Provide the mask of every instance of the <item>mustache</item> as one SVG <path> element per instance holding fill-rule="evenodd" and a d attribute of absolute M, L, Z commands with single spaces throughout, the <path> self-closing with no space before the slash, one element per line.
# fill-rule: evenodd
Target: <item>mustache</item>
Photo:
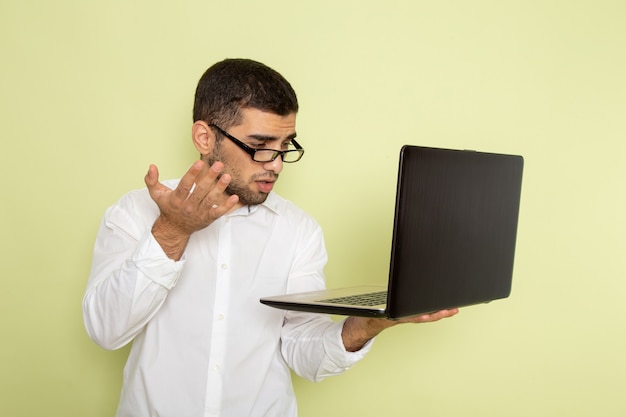
<path fill-rule="evenodd" d="M 250 178 L 250 182 L 261 181 L 276 181 L 280 175 L 273 172 L 269 171 L 264 173 L 255 174 Z M 224 173 L 222 172 L 217 175 L 216 180 L 220 179 Z"/>
<path fill-rule="evenodd" d="M 251 179 L 253 181 L 275 181 L 279 178 L 279 174 L 269 171 L 266 172 L 253 175 Z"/>

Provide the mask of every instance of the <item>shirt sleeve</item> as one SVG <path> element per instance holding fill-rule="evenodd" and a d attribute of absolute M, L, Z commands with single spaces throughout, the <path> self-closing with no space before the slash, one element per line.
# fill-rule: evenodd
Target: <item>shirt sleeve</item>
<path fill-rule="evenodd" d="M 281 339 L 281 351 L 289 366 L 300 376 L 309 380 L 317 382 L 327 377 L 340 374 L 351 368 L 354 364 L 363 358 L 370 349 L 373 341 L 369 341 L 363 348 L 356 352 L 350 352 L 346 351 L 341 335 L 345 319 L 339 322 L 334 321 L 327 315 L 323 314 L 288 311 L 285 316 Z M 327 255 L 321 229 L 319 226 L 311 233 L 305 244 L 298 250 L 299 254 L 294 264 L 288 292 L 313 291 L 325 288 L 325 280 L 323 271 L 327 260 Z"/>
<path fill-rule="evenodd" d="M 87 333 L 97 344 L 106 349 L 118 349 L 130 342 L 144 327 L 158 310 L 165 300 L 170 289 L 175 286 L 185 262 L 184 256 L 180 261 L 176 262 L 168 258 L 152 235 L 151 226 L 158 212 L 145 216 L 134 215 L 134 211 L 141 210 L 142 203 L 128 195 L 106 211 L 95 242 L 91 271 L 83 301 L 83 316 Z M 149 209 L 150 205 L 143 203 Z"/>
<path fill-rule="evenodd" d="M 318 382 L 327 377 L 341 374 L 349 369 L 366 355 L 371 348 L 373 340 L 368 341 L 358 352 L 347 352 L 344 346 L 341 335 L 345 319 L 339 322 L 333 322 L 327 315 L 308 313 L 291 312 L 286 315 L 286 321 L 283 329 L 282 346 L 282 352 L 289 365 L 298 375 L 311 381 Z"/>

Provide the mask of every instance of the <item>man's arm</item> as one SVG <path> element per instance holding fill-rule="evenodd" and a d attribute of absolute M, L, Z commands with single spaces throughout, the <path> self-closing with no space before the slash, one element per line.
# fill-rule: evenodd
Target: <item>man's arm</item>
<path fill-rule="evenodd" d="M 435 313 L 406 318 L 399 320 L 381 319 L 361 317 L 349 317 L 344 323 L 342 331 L 342 340 L 347 351 L 351 352 L 355 352 L 359 350 L 370 340 L 387 328 L 404 323 L 425 323 L 437 321 L 445 318 L 454 316 L 458 313 L 458 309 L 451 309 L 439 311 Z"/>
<path fill-rule="evenodd" d="M 90 276 L 83 300 L 83 308 L 85 325 L 89 336 L 101 346 L 108 349 L 116 349 L 124 345 L 134 338 L 158 311 L 168 295 L 169 290 L 175 286 L 184 265 L 180 261 L 191 234 L 207 226 L 234 207 L 238 200 L 237 196 L 225 196 L 224 190 L 231 178 L 226 174 L 219 177 L 224 165 L 216 162 L 210 169 L 203 161 L 197 161 L 185 174 L 175 189 L 171 189 L 158 181 L 158 171 L 156 166 L 151 166 L 145 179 L 151 199 L 157 204 L 159 211 L 155 216 L 152 204 L 124 199 L 125 204 L 118 204 L 107 211 L 96 240 Z"/>

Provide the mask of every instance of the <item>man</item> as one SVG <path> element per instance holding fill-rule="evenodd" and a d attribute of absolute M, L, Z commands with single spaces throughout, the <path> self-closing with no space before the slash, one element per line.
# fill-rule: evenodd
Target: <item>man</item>
<path fill-rule="evenodd" d="M 92 269 L 83 302 L 85 326 L 91 338 L 105 349 L 116 349 L 133 342 L 124 373 L 124 383 L 117 416 L 191 417 L 196 416 L 295 416 L 298 412 L 290 378 L 290 368 L 303 377 L 315 381 L 346 371 L 368 351 L 371 339 L 386 328 L 401 322 L 429 322 L 456 314 L 456 309 L 400 321 L 351 317 L 336 323 L 324 315 L 276 310 L 258 303 L 261 296 L 324 288 L 323 271 L 327 258 L 320 226 L 303 211 L 271 191 L 286 162 L 298 162 L 304 152 L 295 139 L 298 105 L 295 91 L 281 75 L 262 64 L 250 60 L 230 59 L 211 66 L 198 83 L 194 108 L 193 143 L 202 156 L 178 181 L 159 182 L 158 168 L 151 165 L 145 178 L 147 189 L 131 192 L 106 211 L 95 245 Z"/>

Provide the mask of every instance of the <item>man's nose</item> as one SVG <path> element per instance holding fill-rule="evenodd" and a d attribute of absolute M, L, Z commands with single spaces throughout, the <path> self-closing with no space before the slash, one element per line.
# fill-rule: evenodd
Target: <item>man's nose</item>
<path fill-rule="evenodd" d="M 282 171 L 284 162 L 283 163 L 282 156 L 278 156 L 277 158 L 272 161 L 267 162 L 263 165 L 266 170 L 274 172 L 275 174 L 279 174 Z"/>

